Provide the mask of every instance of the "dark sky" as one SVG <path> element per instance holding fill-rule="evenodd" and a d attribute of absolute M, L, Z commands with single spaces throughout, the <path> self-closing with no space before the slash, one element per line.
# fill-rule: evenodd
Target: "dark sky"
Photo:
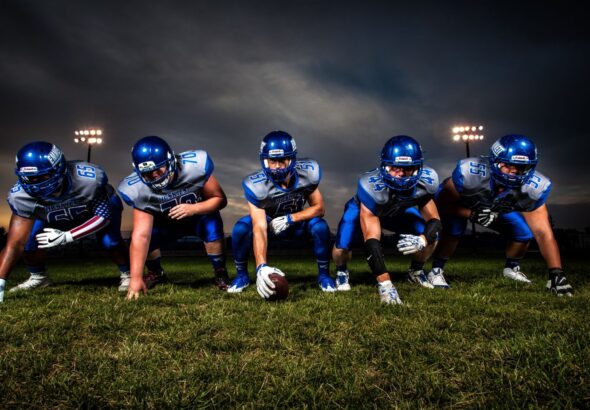
<path fill-rule="evenodd" d="M 590 38 L 582 5 L 538 2 L 501 5 L 497 2 L 407 2 L 397 5 L 390 2 L 248 1 L 166 2 L 1 1 L 0 10 L 0 189 L 6 193 L 14 181 L 14 155 L 21 145 L 37 139 L 58 143 L 69 159 L 85 159 L 85 148 L 73 142 L 73 131 L 84 126 L 102 126 L 106 143 L 93 151 L 92 161 L 104 166 L 113 185 L 130 172 L 130 147 L 144 135 L 162 135 L 177 152 L 197 148 L 208 150 L 216 165 L 216 174 L 231 202 L 223 213 L 228 233 L 235 219 L 247 211 L 240 184 L 242 177 L 258 168 L 259 140 L 272 129 L 286 130 L 296 138 L 301 157 L 317 158 L 324 170 L 321 187 L 326 203 L 328 223 L 335 229 L 345 201 L 354 193 L 357 175 L 376 166 L 379 151 L 388 138 L 399 133 L 413 136 L 421 142 L 428 163 L 445 178 L 465 151 L 464 145 L 451 142 L 450 127 L 463 123 L 484 123 L 486 140 L 472 145 L 472 154 L 484 154 L 495 139 L 507 133 L 522 133 L 536 140 L 541 160 L 538 169 L 555 182 L 548 204 L 558 226 L 583 228 L 590 225 L 587 207 L 590 202 L 589 131 L 587 114 Z M 10 211 L 4 202 L 0 208 L 0 224 L 6 226 Z"/>

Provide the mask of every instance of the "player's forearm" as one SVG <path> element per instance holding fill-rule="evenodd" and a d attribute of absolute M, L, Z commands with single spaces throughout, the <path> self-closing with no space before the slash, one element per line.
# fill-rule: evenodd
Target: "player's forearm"
<path fill-rule="evenodd" d="M 143 273 L 144 267 L 148 252 L 149 242 L 149 238 L 139 235 L 137 236 L 133 236 L 131 241 L 130 248 L 130 274 L 132 278 L 143 278 Z"/>
<path fill-rule="evenodd" d="M 316 217 L 323 217 L 325 213 L 325 210 L 323 206 L 311 206 L 302 210 L 302 211 L 291 214 L 291 219 L 292 217 L 293 222 L 299 222 L 303 221 L 310 220 Z"/>
<path fill-rule="evenodd" d="M 69 231 L 72 236 L 73 240 L 77 240 L 95 233 L 99 231 L 105 227 L 110 223 L 110 220 L 98 215 L 94 216 L 82 224 L 74 228 Z"/>
<path fill-rule="evenodd" d="M 267 230 L 266 226 L 254 226 L 253 231 L 253 248 L 256 264 L 258 266 L 263 263 L 267 263 Z"/>
<path fill-rule="evenodd" d="M 535 234 L 535 238 L 538 244 L 540 251 L 546 262 L 548 268 L 562 268 L 562 264 L 558 245 L 552 232 L 548 233 L 541 233 Z"/>
<path fill-rule="evenodd" d="M 0 279 L 6 279 L 6 278 L 13 268 L 15 264 L 21 256 L 24 249 L 24 244 L 21 245 L 7 244 L 4 248 L 0 253 Z"/>
<path fill-rule="evenodd" d="M 220 210 L 224 208 L 227 204 L 227 200 L 223 197 L 213 197 L 207 199 L 203 201 L 192 205 L 194 210 L 194 215 L 206 214 Z"/>

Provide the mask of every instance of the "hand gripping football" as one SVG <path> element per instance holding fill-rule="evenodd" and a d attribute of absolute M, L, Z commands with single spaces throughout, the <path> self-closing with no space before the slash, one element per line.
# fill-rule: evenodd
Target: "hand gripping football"
<path fill-rule="evenodd" d="M 288 297 L 289 293 L 289 287 L 287 279 L 283 276 L 272 272 L 269 276 L 275 287 L 275 293 L 266 299 L 268 301 L 273 301 L 284 300 Z"/>

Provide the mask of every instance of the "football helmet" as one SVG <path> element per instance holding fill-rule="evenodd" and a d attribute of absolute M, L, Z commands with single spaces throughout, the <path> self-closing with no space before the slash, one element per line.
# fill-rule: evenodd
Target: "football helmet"
<path fill-rule="evenodd" d="M 47 142 L 39 141 L 24 145 L 18 152 L 16 156 L 16 162 L 15 173 L 22 187 L 29 195 L 39 198 L 46 198 L 53 194 L 60 189 L 64 181 L 66 170 L 66 161 L 62 151 L 55 145 Z"/>
<path fill-rule="evenodd" d="M 162 190 L 173 181 L 177 165 L 174 153 L 168 144 L 162 138 L 155 136 L 148 136 L 139 140 L 132 148 L 132 164 L 137 174 L 143 183 L 156 190 Z M 152 176 L 152 172 L 163 167 L 166 168 L 162 175 L 155 178 Z"/>
<path fill-rule="evenodd" d="M 263 170 L 267 177 L 277 183 L 284 182 L 291 174 L 295 167 L 297 150 L 296 143 L 293 137 L 284 131 L 273 131 L 265 136 L 262 141 L 260 148 L 260 160 Z M 284 168 L 278 168 L 270 169 L 268 159 L 290 159 L 289 164 Z"/>
<path fill-rule="evenodd" d="M 512 188 L 516 188 L 527 183 L 529 179 L 533 174 L 538 161 L 537 150 L 534 142 L 526 136 L 513 134 L 504 136 L 498 140 L 491 146 L 489 158 L 491 172 L 491 176 L 496 183 Z M 516 166 L 519 171 L 519 174 L 511 174 L 503 173 L 499 166 L 502 163 Z"/>
<path fill-rule="evenodd" d="M 389 139 L 383 148 L 381 152 L 380 174 L 385 185 L 394 190 L 399 191 L 404 191 L 412 189 L 416 186 L 422 174 L 423 162 L 423 157 L 422 150 L 419 144 L 416 140 L 409 136 L 399 135 Z M 393 177 L 390 173 L 391 167 L 411 168 L 412 172 L 410 176 Z"/>

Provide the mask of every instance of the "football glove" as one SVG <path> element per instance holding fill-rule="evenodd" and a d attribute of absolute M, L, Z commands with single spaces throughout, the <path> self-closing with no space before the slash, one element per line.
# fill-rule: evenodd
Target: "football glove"
<path fill-rule="evenodd" d="M 38 243 L 38 248 L 42 249 L 49 248 L 70 243 L 74 241 L 73 236 L 69 231 L 62 231 L 57 229 L 51 228 L 44 228 L 43 233 L 37 234 L 36 239 Z"/>
<path fill-rule="evenodd" d="M 398 250 L 404 254 L 402 255 L 406 255 L 418 252 L 426 247 L 427 243 L 423 236 L 419 236 L 406 234 L 401 234 L 397 246 Z"/>
<path fill-rule="evenodd" d="M 271 230 L 273 234 L 277 235 L 289 228 L 293 223 L 293 222 L 292 218 L 290 214 L 286 214 L 288 215 L 277 217 L 271 220 L 270 225 Z"/>
<path fill-rule="evenodd" d="M 262 264 L 257 267 L 257 278 L 256 282 L 257 290 L 260 296 L 265 299 L 275 294 L 274 285 L 269 276 L 271 274 L 278 274 L 282 276 L 286 276 L 283 272 L 276 268 L 271 267 L 264 264 Z"/>
<path fill-rule="evenodd" d="M 547 283 L 547 290 L 551 292 L 553 295 L 560 296 L 566 296 L 573 297 L 573 288 L 568 282 L 564 274 L 563 270 L 556 268 L 550 270 L 550 278 Z"/>
<path fill-rule="evenodd" d="M 487 227 L 493 223 L 497 219 L 499 214 L 489 209 L 483 209 L 477 210 L 472 211 L 469 218 L 471 222 L 477 223 L 485 227 Z"/>
<path fill-rule="evenodd" d="M 2 303 L 4 298 L 5 283 L 5 279 L 1 279 L 0 277 L 0 303 Z"/>

